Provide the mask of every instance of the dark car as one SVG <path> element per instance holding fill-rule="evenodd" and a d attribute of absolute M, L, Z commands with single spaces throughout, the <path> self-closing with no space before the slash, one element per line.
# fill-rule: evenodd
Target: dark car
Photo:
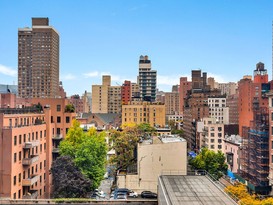
<path fill-rule="evenodd" d="M 144 198 L 157 198 L 157 194 L 150 191 L 144 191 L 141 193 L 141 197 Z"/>

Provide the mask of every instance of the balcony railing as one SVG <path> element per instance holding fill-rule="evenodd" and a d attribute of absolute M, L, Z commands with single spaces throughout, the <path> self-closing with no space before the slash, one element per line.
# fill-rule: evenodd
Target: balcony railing
<path fill-rule="evenodd" d="M 52 149 L 52 153 L 59 153 L 59 151 L 60 151 L 58 147 L 53 147 Z"/>
<path fill-rule="evenodd" d="M 28 141 L 30 142 L 25 142 L 24 147 L 24 149 L 30 149 L 34 147 L 39 146 L 40 142 L 41 141 Z"/>
<path fill-rule="evenodd" d="M 31 186 L 39 180 L 39 176 L 37 175 L 33 175 L 31 178 L 25 179 L 22 180 L 22 185 L 25 186 Z"/>
<path fill-rule="evenodd" d="M 35 155 L 33 155 L 29 158 L 24 158 L 22 162 L 23 165 L 27 165 L 28 166 L 38 161 L 39 160 L 39 156 Z"/>
<path fill-rule="evenodd" d="M 27 194 L 23 196 L 23 199 L 37 199 L 38 195 L 38 190 L 30 190 Z"/>
<path fill-rule="evenodd" d="M 62 134 L 59 134 L 55 135 L 51 138 L 54 140 L 62 140 L 63 139 L 63 135 Z"/>

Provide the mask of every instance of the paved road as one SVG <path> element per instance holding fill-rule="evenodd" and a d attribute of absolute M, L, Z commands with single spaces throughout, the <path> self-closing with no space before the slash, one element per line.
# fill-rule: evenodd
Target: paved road
<path fill-rule="evenodd" d="M 99 185 L 99 190 L 102 190 L 106 195 L 106 199 L 109 199 L 110 197 L 111 190 L 111 186 L 113 182 L 113 180 L 109 179 L 104 179 L 101 183 L 100 187 Z"/>

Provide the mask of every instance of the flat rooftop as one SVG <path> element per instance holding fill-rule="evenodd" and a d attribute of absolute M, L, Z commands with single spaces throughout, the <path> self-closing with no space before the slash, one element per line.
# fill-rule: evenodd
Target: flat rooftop
<path fill-rule="evenodd" d="M 142 145 L 153 144 L 160 144 L 180 142 L 185 142 L 187 141 L 183 138 L 175 135 L 166 135 L 164 136 L 153 136 L 151 139 L 145 140 L 141 143 Z"/>
<path fill-rule="evenodd" d="M 205 176 L 175 176 L 160 176 L 159 181 L 160 181 L 159 185 L 163 190 L 163 194 L 159 193 L 159 205 L 161 204 L 160 201 L 163 198 L 171 203 L 168 204 L 177 205 L 181 204 L 186 205 L 233 205 L 238 204 L 230 198 L 221 188 L 217 187 L 215 183 Z M 160 196 L 161 194 L 164 196 Z M 164 195 L 165 192 L 165 197 Z"/>

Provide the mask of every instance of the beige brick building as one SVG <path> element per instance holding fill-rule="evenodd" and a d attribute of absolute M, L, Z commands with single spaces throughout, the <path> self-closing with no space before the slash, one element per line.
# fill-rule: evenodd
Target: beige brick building
<path fill-rule="evenodd" d="M 122 104 L 121 97 L 121 86 L 109 86 L 108 89 L 108 113 L 121 113 L 121 102 Z"/>
<path fill-rule="evenodd" d="M 179 112 L 179 93 L 177 92 L 165 92 L 165 100 L 166 114 L 169 115 L 178 114 Z"/>
<path fill-rule="evenodd" d="M 121 111 L 121 86 L 111 86 L 111 76 L 102 76 L 102 85 L 92 85 L 92 113 L 120 113 Z"/>
<path fill-rule="evenodd" d="M 136 102 L 132 102 L 127 105 L 122 105 L 122 124 L 132 122 L 137 124 L 144 123 L 148 123 L 152 126 L 156 126 L 165 127 L 166 122 L 165 117 L 165 105 L 156 103 L 144 102 L 138 101 L 140 102 L 134 101 Z"/>
<path fill-rule="evenodd" d="M 187 175 L 187 144 L 185 140 L 174 136 L 168 136 L 164 137 L 153 137 L 153 141 L 145 141 L 139 144 L 137 150 L 138 156 L 137 160 L 136 169 L 128 170 L 127 173 L 119 172 L 117 178 L 117 183 L 118 187 L 125 187 L 133 190 L 140 194 L 142 191 L 147 190 L 157 193 L 158 181 L 158 177 L 161 175 Z"/>

